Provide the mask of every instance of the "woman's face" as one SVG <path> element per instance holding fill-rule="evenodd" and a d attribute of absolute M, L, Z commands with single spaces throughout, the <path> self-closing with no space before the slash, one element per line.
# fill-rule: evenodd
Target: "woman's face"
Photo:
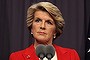
<path fill-rule="evenodd" d="M 52 43 L 53 37 L 53 36 L 55 33 L 55 29 L 56 29 L 54 20 L 52 19 L 50 15 L 46 12 L 44 11 L 39 11 L 41 10 L 37 11 L 36 11 L 34 15 L 34 20 L 33 20 L 31 32 L 32 32 L 36 42 L 41 43 L 48 44 Z"/>

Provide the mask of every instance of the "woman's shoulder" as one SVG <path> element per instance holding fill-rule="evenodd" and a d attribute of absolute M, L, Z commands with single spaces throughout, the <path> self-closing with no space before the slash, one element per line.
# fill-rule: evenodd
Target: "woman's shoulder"
<path fill-rule="evenodd" d="M 9 60 L 15 60 L 21 58 L 25 50 L 19 50 L 21 51 L 17 51 L 10 54 Z"/>
<path fill-rule="evenodd" d="M 56 49 L 62 50 L 71 51 L 75 49 L 63 47 L 55 44 L 53 44 Z"/>
<path fill-rule="evenodd" d="M 67 48 L 62 47 L 57 45 L 54 45 L 55 48 L 57 53 L 58 53 L 58 55 L 66 56 L 67 57 L 71 57 L 71 59 L 73 59 L 80 60 L 79 56 L 75 49 Z"/>
<path fill-rule="evenodd" d="M 16 58 L 20 58 L 24 56 L 28 55 L 28 53 L 31 53 L 34 49 L 32 45 L 31 46 L 26 48 L 22 50 L 17 51 L 10 54 L 10 59 L 13 58 L 13 59 Z"/>
<path fill-rule="evenodd" d="M 62 53 L 66 53 L 75 54 L 76 53 L 77 54 L 76 50 L 75 49 L 62 47 L 55 44 L 54 45 L 55 49 L 60 52 Z"/>

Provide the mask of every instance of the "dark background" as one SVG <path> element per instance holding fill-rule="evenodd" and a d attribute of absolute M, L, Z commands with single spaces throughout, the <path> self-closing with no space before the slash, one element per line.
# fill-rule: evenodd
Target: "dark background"
<path fill-rule="evenodd" d="M 85 51 L 87 52 L 85 53 L 86 55 L 85 55 L 86 60 L 90 60 L 90 52 L 89 49 L 90 49 L 90 40 L 88 38 L 90 38 L 90 0 L 86 0 L 86 4 L 85 4 L 85 20 L 87 21 L 85 22 L 86 24 L 85 23 L 86 39 L 85 39 L 86 40 L 86 47 L 85 47 Z M 89 52 L 88 51 L 89 51 Z"/>
<path fill-rule="evenodd" d="M 26 25 L 26 13 L 27 9 L 30 5 L 40 1 L 47 1 L 51 2 L 57 6 L 61 11 L 65 20 L 66 24 L 65 25 L 63 34 L 56 40 L 53 42 L 59 45 L 64 47 L 71 48 L 75 49 L 78 53 L 81 59 L 82 60 L 86 60 L 85 57 L 85 49 L 87 52 L 87 46 L 88 46 L 90 45 L 85 45 L 85 41 L 87 43 L 88 40 L 87 39 L 89 31 L 90 26 L 89 25 L 90 23 L 88 23 L 90 18 L 90 7 L 89 9 L 90 3 L 89 5 L 90 1 L 88 0 L 83 1 L 85 0 L 0 0 L 0 60 L 7 60 L 9 59 L 9 55 L 13 52 L 24 49 L 29 46 L 30 46 L 33 41 L 33 40 L 30 35 Z"/>

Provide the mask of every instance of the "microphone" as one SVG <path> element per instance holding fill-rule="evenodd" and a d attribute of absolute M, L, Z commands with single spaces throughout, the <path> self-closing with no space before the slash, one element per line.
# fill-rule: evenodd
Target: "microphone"
<path fill-rule="evenodd" d="M 36 55 L 42 60 L 43 60 L 43 59 L 45 56 L 45 45 L 41 44 L 39 44 L 38 46 L 37 44 L 36 51 Z"/>
<path fill-rule="evenodd" d="M 55 48 L 53 46 L 49 45 L 47 45 L 46 48 L 46 58 L 49 60 L 51 60 L 55 54 Z"/>

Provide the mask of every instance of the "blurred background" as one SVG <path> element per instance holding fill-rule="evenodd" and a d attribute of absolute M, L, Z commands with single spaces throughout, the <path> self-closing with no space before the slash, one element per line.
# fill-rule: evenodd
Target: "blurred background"
<path fill-rule="evenodd" d="M 12 52 L 18 51 L 26 48 L 31 45 L 32 42 L 33 44 L 33 39 L 29 33 L 26 23 L 26 16 L 27 8 L 32 4 L 42 1 L 48 1 L 54 4 L 60 9 L 65 20 L 65 25 L 63 33 L 59 38 L 54 41 L 54 43 L 63 47 L 71 48 L 76 50 L 78 53 L 81 59 L 82 60 L 90 60 L 90 53 L 88 51 L 90 47 L 90 41 L 88 39 L 90 36 L 90 0 L 0 0 L 0 59 L 3 60 L 9 60 L 9 57 Z"/>

